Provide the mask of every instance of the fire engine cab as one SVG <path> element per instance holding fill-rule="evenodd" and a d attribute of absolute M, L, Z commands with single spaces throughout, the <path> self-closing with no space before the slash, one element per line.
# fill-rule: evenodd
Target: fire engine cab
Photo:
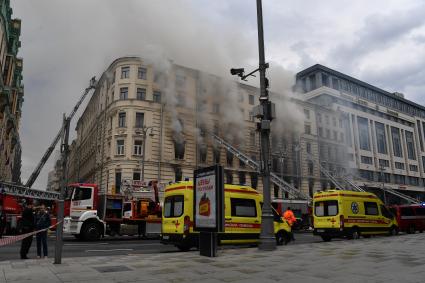
<path fill-rule="evenodd" d="M 64 232 L 74 235 L 76 238 L 90 241 L 99 239 L 106 234 L 114 235 L 119 234 L 124 225 L 136 225 L 146 232 L 147 226 L 157 225 L 160 232 L 161 214 L 161 209 L 159 204 L 157 182 L 150 182 L 153 184 L 143 192 L 154 191 L 152 194 L 144 194 L 142 192 L 135 197 L 128 198 L 128 196 L 119 194 L 100 194 L 97 184 L 79 183 L 69 185 L 68 196 L 70 200 L 70 215 L 64 219 Z"/>

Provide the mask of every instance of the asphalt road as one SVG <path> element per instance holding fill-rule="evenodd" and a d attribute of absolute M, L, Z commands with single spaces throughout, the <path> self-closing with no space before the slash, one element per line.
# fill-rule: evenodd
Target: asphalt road
<path fill-rule="evenodd" d="M 139 239 L 136 237 L 122 236 L 120 237 L 107 237 L 100 241 L 94 242 L 88 242 L 76 240 L 74 237 L 64 237 L 63 257 L 83 257 L 94 256 L 115 255 L 138 254 L 169 253 L 175 253 L 180 251 L 173 246 L 160 244 L 158 239 L 153 238 L 145 239 Z M 0 261 L 15 259 L 19 259 L 20 242 L 8 246 L 0 247 Z M 295 245 L 316 242 L 321 242 L 320 237 L 316 237 L 309 233 L 301 233 L 295 235 L 296 241 L 288 244 L 291 245 Z M 54 259 L 54 253 L 55 235 L 50 235 L 48 241 L 49 257 Z M 34 237 L 33 242 L 28 257 L 32 258 L 36 258 L 36 242 Z M 222 248 L 228 249 L 235 248 L 244 248 L 244 246 L 223 246 Z"/>

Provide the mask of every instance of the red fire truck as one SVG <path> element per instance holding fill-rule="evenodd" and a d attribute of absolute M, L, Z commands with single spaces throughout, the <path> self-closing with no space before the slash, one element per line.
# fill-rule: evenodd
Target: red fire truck
<path fill-rule="evenodd" d="M 159 201 L 157 181 L 152 181 L 149 186 L 138 190 L 133 190 L 130 196 L 127 194 L 100 194 L 98 185 L 86 183 L 77 183 L 68 185 L 68 198 L 70 201 L 69 216 L 64 218 L 64 232 L 74 235 L 77 238 L 91 241 L 100 239 L 106 234 L 112 235 L 121 234 L 121 231 L 128 226 L 137 226 L 139 234 L 148 232 L 156 229 L 160 234 L 161 218 L 161 207 Z"/>

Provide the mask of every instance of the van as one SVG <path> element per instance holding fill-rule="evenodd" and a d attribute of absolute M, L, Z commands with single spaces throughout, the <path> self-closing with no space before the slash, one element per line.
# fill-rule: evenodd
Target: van
<path fill-rule="evenodd" d="M 421 233 L 425 230 L 425 204 L 415 204 L 413 205 L 395 205 L 390 207 L 390 211 L 394 214 L 398 222 L 399 226 L 399 230 L 411 234 L 417 231 Z"/>
<path fill-rule="evenodd" d="M 219 244 L 258 244 L 259 238 L 261 227 L 261 209 L 262 195 L 255 190 L 247 186 L 224 184 L 225 213 L 225 232 L 218 234 L 218 238 Z M 193 231 L 193 223 L 194 219 L 193 206 L 193 182 L 186 181 L 168 185 L 165 190 L 162 219 L 161 244 L 172 244 L 182 251 L 186 251 L 193 247 L 198 247 L 199 237 L 199 233 Z M 289 225 L 274 209 L 274 228 L 277 245 L 287 244 L 290 240 L 291 229 Z"/>
<path fill-rule="evenodd" d="M 357 239 L 361 236 L 365 237 L 370 237 L 371 235 L 382 234 L 396 235 L 399 229 L 396 219 L 377 196 L 371 193 L 365 192 L 357 192 L 341 190 L 330 190 L 315 193 L 313 197 L 313 217 L 314 235 L 321 236 L 324 241 L 329 241 L 333 238 L 340 237 L 346 237 L 352 239 Z"/>

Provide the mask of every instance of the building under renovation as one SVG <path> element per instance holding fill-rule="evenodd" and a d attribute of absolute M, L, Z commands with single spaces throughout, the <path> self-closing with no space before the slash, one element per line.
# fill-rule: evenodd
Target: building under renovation
<path fill-rule="evenodd" d="M 153 62 L 148 58 L 124 57 L 115 60 L 101 76 L 95 91 L 77 124 L 77 138 L 72 142 L 69 163 L 69 182 L 93 182 L 100 185 L 101 190 L 109 193 L 120 192 L 124 184 L 136 184 L 155 179 L 164 184 L 193 177 L 194 169 L 219 163 L 225 168 L 225 183 L 245 184 L 261 190 L 262 184 L 257 168 L 250 166 L 243 160 L 259 161 L 259 137 L 252 109 L 258 102 L 259 89 L 175 64 L 169 61 Z M 271 152 L 271 167 L 274 175 L 282 179 L 290 186 L 310 196 L 317 190 L 345 186 L 344 180 L 348 179 L 361 186 L 379 187 L 384 185 L 394 189 L 416 192 L 415 196 L 423 197 L 424 168 L 425 156 L 421 157 L 425 126 L 420 115 L 423 108 L 396 94 L 392 94 L 317 64 L 297 74 L 293 95 L 270 94 L 273 102 L 278 101 L 276 109 L 278 116 L 272 123 Z M 275 186 L 273 192 L 274 198 L 291 198 L 287 193 Z M 402 103 L 399 109 L 395 102 Z"/>

